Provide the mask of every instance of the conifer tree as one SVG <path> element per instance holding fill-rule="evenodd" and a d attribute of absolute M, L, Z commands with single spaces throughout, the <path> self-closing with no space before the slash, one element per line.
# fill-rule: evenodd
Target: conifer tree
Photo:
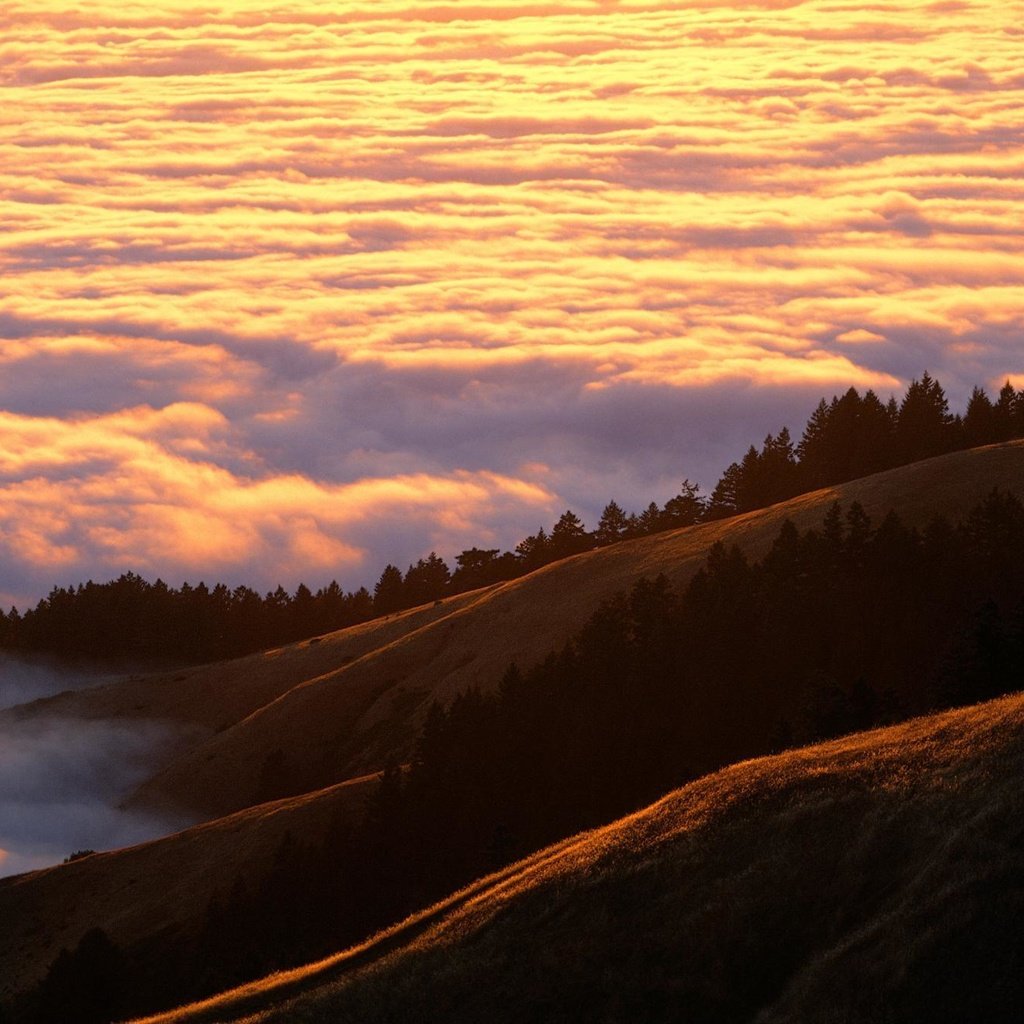
<path fill-rule="evenodd" d="M 404 580 L 398 567 L 389 563 L 383 571 L 374 589 L 373 606 L 375 615 L 382 615 L 389 614 L 403 607 L 405 600 Z"/>
<path fill-rule="evenodd" d="M 912 381 L 900 407 L 896 435 L 898 457 L 901 463 L 905 463 L 934 456 L 949 450 L 952 445 L 952 420 L 944 390 L 926 371 L 920 379 Z"/>
<path fill-rule="evenodd" d="M 683 481 L 679 493 L 667 502 L 663 511 L 663 520 L 667 526 L 678 527 L 694 525 L 703 519 L 706 509 L 706 500 L 700 493 L 700 488 L 698 484 L 692 483 L 688 478 Z"/>
<path fill-rule="evenodd" d="M 976 386 L 971 393 L 963 423 L 963 435 L 965 444 L 969 447 L 975 447 L 991 443 L 997 439 L 996 418 L 995 410 L 990 398 L 984 390 Z"/>
<path fill-rule="evenodd" d="M 605 546 L 615 543 L 624 538 L 629 524 L 627 516 L 623 509 L 613 499 L 605 507 L 601 514 L 595 534 L 595 540 L 598 546 Z"/>
<path fill-rule="evenodd" d="M 591 540 L 581 520 L 570 510 L 566 510 L 552 529 L 551 538 L 551 553 L 554 558 L 563 558 L 584 551 L 591 547 Z"/>

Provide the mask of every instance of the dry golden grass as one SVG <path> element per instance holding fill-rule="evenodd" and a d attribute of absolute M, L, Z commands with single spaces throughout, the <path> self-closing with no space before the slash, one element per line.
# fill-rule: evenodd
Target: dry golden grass
<path fill-rule="evenodd" d="M 146 1024 L 195 1024 L 217 1020 L 261 1024 L 361 1021 L 688 1020 L 828 1021 L 1009 1020 L 1021 983 L 1002 978 L 1018 938 L 1023 864 L 1021 783 L 1024 772 L 1024 696 L 1016 696 L 737 765 L 686 786 L 636 814 L 554 846 L 449 898 L 353 950 L 303 969 L 279 974 L 202 1004 L 146 1019 Z"/>
<path fill-rule="evenodd" d="M 829 503 L 859 501 L 877 521 L 894 507 L 908 524 L 923 524 L 938 514 L 957 519 L 997 486 L 1024 494 L 1024 441 L 937 458 L 811 494 L 729 520 L 653 535 L 556 563 L 523 578 L 457 598 L 393 635 L 382 629 L 372 637 L 380 641 L 353 662 L 308 677 L 229 728 L 190 747 L 140 790 L 136 799 L 141 806 L 172 802 L 210 814 L 230 812 L 251 803 L 262 764 L 268 753 L 280 747 L 300 758 L 311 787 L 381 767 L 389 757 L 405 758 L 430 700 L 448 698 L 472 685 L 493 687 L 512 660 L 527 668 L 578 631 L 602 599 L 630 586 L 639 576 L 663 573 L 682 586 L 700 566 L 713 542 L 736 544 L 755 557 L 767 550 L 784 520 L 791 517 L 802 529 L 819 524 Z M 231 687 L 231 667 L 226 665 L 220 686 Z M 253 661 L 238 664 L 240 679 Z"/>

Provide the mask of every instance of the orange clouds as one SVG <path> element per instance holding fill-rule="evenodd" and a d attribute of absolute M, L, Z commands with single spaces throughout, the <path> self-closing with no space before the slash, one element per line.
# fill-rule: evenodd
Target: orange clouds
<path fill-rule="evenodd" d="M 72 500 L 81 530 L 18 526 L 31 560 L 63 565 L 91 550 L 155 568 L 160 550 L 174 550 L 177 565 L 198 566 L 218 548 L 243 567 L 310 504 L 295 532 L 296 560 L 355 564 L 366 546 L 323 509 L 359 480 L 432 480 L 384 495 L 421 518 L 422 547 L 455 530 L 441 522 L 442 492 L 469 496 L 469 521 L 488 531 L 483 508 L 517 480 L 521 461 L 542 457 L 562 484 L 578 470 L 564 440 L 592 428 L 559 417 L 589 395 L 633 388 L 708 389 L 748 381 L 794 393 L 856 384 L 890 390 L 927 366 L 958 390 L 1024 369 L 1024 150 L 1019 113 L 1024 103 L 1019 34 L 1011 6 L 994 0 L 949 4 L 893 0 L 865 7 L 832 0 L 670 3 L 666 0 L 314 3 L 95 2 L 76 12 L 57 0 L 9 0 L 0 13 L 0 406 L 12 410 L 5 495 L 17 507 L 64 466 L 58 500 Z M 121 523 L 80 501 L 79 487 L 178 494 Z M 518 397 L 538 451 L 513 450 L 511 421 L 494 418 Z M 392 425 L 361 407 L 365 388 L 390 394 Z M 531 507 L 552 497 L 531 492 L 516 499 Z"/>
<path fill-rule="evenodd" d="M 0 456 L 0 478 L 16 481 L 0 485 L 0 544 L 20 561 L 66 575 L 93 566 L 114 574 L 132 567 L 154 574 L 169 570 L 196 577 L 247 570 L 247 578 L 270 584 L 277 579 L 359 576 L 377 570 L 358 541 L 384 527 L 422 531 L 436 547 L 451 548 L 466 532 L 486 536 L 490 519 L 508 507 L 548 517 L 555 505 L 544 486 L 491 473 L 413 474 L 329 486 L 297 475 L 244 478 L 196 457 L 195 438 L 215 436 L 226 427 L 221 416 L 200 406 L 172 406 L 159 411 L 145 408 L 72 422 L 1 415 L 0 430 L 7 442 Z M 188 458 L 177 451 L 184 444 Z"/>

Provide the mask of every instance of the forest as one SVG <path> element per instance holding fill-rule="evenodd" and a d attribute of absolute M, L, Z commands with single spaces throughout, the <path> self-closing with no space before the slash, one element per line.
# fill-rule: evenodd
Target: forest
<path fill-rule="evenodd" d="M 179 1003 L 339 949 L 484 874 L 559 839 L 635 810 L 683 783 L 736 761 L 1017 690 L 1024 661 L 1024 507 L 1015 496 L 995 490 L 958 524 L 935 518 L 923 531 L 905 526 L 894 513 L 875 524 L 858 504 L 830 507 L 819 527 L 801 532 L 787 521 L 760 562 L 718 544 L 681 594 L 663 578 L 645 579 L 603 604 L 574 638 L 527 672 L 511 665 L 493 690 L 464 692 L 448 706 L 432 706 L 409 765 L 390 764 L 364 821 L 337 820 L 321 844 L 285 837 L 268 878 L 238 876 L 230 890 L 215 896 L 197 933 L 162 933 L 143 947 L 119 951 L 102 932 L 90 932 L 75 950 L 61 952 L 38 991 L 13 1010 L 18 1021 L 65 1022 L 71 1006 L 84 1024 Z"/>
<path fill-rule="evenodd" d="M 952 414 L 941 384 L 927 373 L 911 383 L 899 403 L 894 397 L 884 404 L 872 390 L 862 394 L 853 388 L 816 405 L 796 444 L 785 427 L 728 467 L 708 497 L 686 478 L 677 494 L 662 505 L 652 501 L 639 512 L 628 512 L 615 501 L 609 501 L 592 531 L 569 509 L 551 526 L 525 538 L 511 551 L 471 547 L 454 556 L 454 570 L 434 552 L 402 571 L 395 563 L 386 565 L 373 590 L 346 591 L 335 581 L 314 591 L 301 583 L 292 595 L 281 586 L 263 595 L 250 587 L 183 583 L 178 589 L 159 579 L 151 583 L 132 571 L 108 582 L 56 587 L 32 609 L 0 615 L 0 648 L 72 659 L 140 665 L 198 663 L 241 655 L 344 628 L 383 615 L 517 577 L 565 557 L 643 535 L 722 518 L 773 504 L 796 495 L 947 452 L 1024 437 L 1024 393 L 1006 382 L 994 402 L 982 388 L 975 388 L 963 414 Z"/>

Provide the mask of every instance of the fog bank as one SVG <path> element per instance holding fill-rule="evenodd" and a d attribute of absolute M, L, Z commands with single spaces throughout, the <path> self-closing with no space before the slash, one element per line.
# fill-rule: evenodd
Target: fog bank
<path fill-rule="evenodd" d="M 186 822 L 120 811 L 116 806 L 152 769 L 153 761 L 173 738 L 173 730 L 159 723 L 140 721 L 89 721 L 55 718 L 5 721 L 0 717 L 0 877 L 59 863 L 73 852 L 84 849 L 104 850 L 130 845 L 168 833 Z"/>
<path fill-rule="evenodd" d="M 70 668 L 45 659 L 24 659 L 0 652 L 0 710 L 69 690 L 76 690 L 98 685 L 116 677 L 111 673 L 96 669 Z"/>

